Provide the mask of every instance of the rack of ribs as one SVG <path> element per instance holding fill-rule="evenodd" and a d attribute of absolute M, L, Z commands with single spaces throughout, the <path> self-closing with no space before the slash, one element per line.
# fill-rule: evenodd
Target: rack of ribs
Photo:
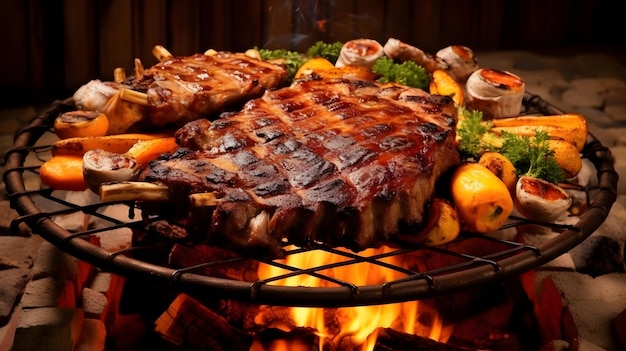
<path fill-rule="evenodd" d="M 202 119 L 187 123 L 175 133 L 180 149 L 153 162 L 141 172 L 139 180 L 167 185 L 169 201 L 139 203 L 145 215 L 159 213 L 164 219 L 154 223 L 181 226 L 189 238 L 257 254 L 279 255 L 286 242 L 302 246 L 315 242 L 358 251 L 392 241 L 398 232 L 416 232 L 422 224 L 429 201 L 435 194 L 437 180 L 461 161 L 455 144 L 457 111 L 450 97 L 427 94 L 422 90 L 399 85 L 382 85 L 373 82 L 347 79 L 318 79 L 312 78 L 295 82 L 289 87 L 265 92 L 262 97 L 248 101 L 241 111 L 225 114 L 213 121 Z"/>

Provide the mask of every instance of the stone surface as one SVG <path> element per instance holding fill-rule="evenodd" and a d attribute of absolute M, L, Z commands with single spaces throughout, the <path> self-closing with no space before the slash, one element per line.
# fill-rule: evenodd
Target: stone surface
<path fill-rule="evenodd" d="M 39 279 L 52 276 L 58 279 L 71 281 L 75 277 L 78 275 L 78 264 L 77 260 L 68 254 L 63 252 L 50 243 L 45 242 L 40 245 L 32 270 L 32 275 L 33 279 Z"/>
<path fill-rule="evenodd" d="M 80 335 L 84 318 L 82 310 L 77 308 L 67 308 L 45 307 L 43 308 L 23 309 L 17 327 L 13 346 L 15 350 L 26 351 L 62 351 L 73 350 L 78 342 Z"/>
<path fill-rule="evenodd" d="M 106 295 L 101 292 L 88 288 L 84 288 L 82 292 L 82 305 L 85 313 L 96 316 L 100 316 L 104 312 L 108 305 L 108 300 Z"/>
<path fill-rule="evenodd" d="M 16 303 L 16 300 L 23 290 L 27 283 L 30 277 L 28 269 L 12 268 L 8 269 L 0 270 L 1 285 L 0 283 L 0 325 L 2 325 L 8 321 L 13 307 Z"/>
<path fill-rule="evenodd" d="M 56 307 L 60 294 L 63 293 L 65 281 L 60 281 L 51 276 L 43 278 L 29 281 L 24 292 L 24 294 L 21 299 L 22 306 L 25 308 L 52 307 Z"/>
<path fill-rule="evenodd" d="M 551 277 L 561 292 L 574 318 L 581 337 L 607 350 L 617 350 L 614 346 L 614 336 L 612 332 L 612 322 L 626 307 L 626 274 L 613 273 L 594 278 L 588 275 L 575 272 L 551 272 Z"/>
<path fill-rule="evenodd" d="M 0 236 L 0 269 L 4 267 L 11 268 L 17 268 L 28 269 L 32 266 L 37 244 L 32 242 L 39 241 L 30 237 L 4 236 Z"/>

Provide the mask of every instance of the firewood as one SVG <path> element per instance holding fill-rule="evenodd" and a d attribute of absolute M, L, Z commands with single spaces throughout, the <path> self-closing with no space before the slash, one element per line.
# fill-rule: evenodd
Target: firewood
<path fill-rule="evenodd" d="M 231 326 L 225 319 L 186 294 L 179 294 L 163 314 L 155 321 L 155 331 L 165 339 L 176 345 L 186 345 L 192 348 L 206 350 L 250 350 L 253 340 L 252 336 Z"/>
<path fill-rule="evenodd" d="M 476 349 L 466 347 L 443 343 L 421 336 L 400 332 L 390 328 L 377 328 L 377 338 L 373 351 L 380 351 L 410 350 L 417 351 L 424 350 L 447 351 L 475 351 Z"/>

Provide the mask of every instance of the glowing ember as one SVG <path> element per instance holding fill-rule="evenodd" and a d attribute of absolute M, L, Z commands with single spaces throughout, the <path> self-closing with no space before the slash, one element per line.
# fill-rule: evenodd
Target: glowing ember
<path fill-rule="evenodd" d="M 452 327 L 445 327 L 436 311 L 424 311 L 417 300 L 411 302 L 332 309 L 330 314 L 329 309 L 321 308 L 293 307 L 289 309 L 292 325 L 267 325 L 265 326 L 283 329 L 302 327 L 316 329 L 320 338 L 320 351 L 325 341 L 339 346 L 345 340 L 349 340 L 351 345 L 360 345 L 362 351 L 373 350 L 376 340 L 376 328 L 389 328 L 406 333 L 419 335 L 445 343 L 452 333 Z M 360 286 L 385 284 L 385 282 L 402 278 L 404 273 L 367 262 L 352 263 L 346 266 L 340 263 L 350 261 L 349 251 L 343 251 L 348 255 L 342 255 L 324 251 L 308 251 L 290 255 L 279 263 L 299 269 L 306 269 L 332 265 L 333 267 L 315 272 L 323 275 Z M 335 283 L 307 274 L 302 274 L 271 282 L 275 285 L 313 287 L 336 287 Z M 263 264 L 259 268 L 258 273 L 261 280 L 289 273 L 286 269 Z M 394 250 L 384 246 L 376 249 L 368 249 L 358 254 L 363 257 L 381 256 Z M 376 259 L 379 261 L 398 266 L 403 266 L 396 255 Z M 427 313 L 429 318 L 417 318 L 421 313 Z M 428 320 L 428 325 L 421 325 L 418 320 Z M 257 322 L 263 323 L 264 318 L 258 315 Z"/>

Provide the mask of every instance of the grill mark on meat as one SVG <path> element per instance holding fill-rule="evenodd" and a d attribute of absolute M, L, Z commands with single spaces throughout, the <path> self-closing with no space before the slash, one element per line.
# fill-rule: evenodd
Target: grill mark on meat
<path fill-rule="evenodd" d="M 171 57 L 145 70 L 143 76 L 128 82 L 131 89 L 147 93 L 150 110 L 147 116 L 149 125 L 156 126 L 176 125 L 181 126 L 185 123 L 203 117 L 210 117 L 241 104 L 252 98 L 259 97 L 265 90 L 280 87 L 287 75 L 285 67 L 249 57 L 242 53 L 219 52 L 213 55 L 196 54 L 191 56 Z"/>
<path fill-rule="evenodd" d="M 246 103 L 240 113 L 232 113 L 212 122 L 200 120 L 189 123 L 177 132 L 177 140 L 182 147 L 193 149 L 186 157 L 165 159 L 142 173 L 141 179 L 164 183 L 178 190 L 188 181 L 187 193 L 210 191 L 222 199 L 212 213 L 211 224 L 205 229 L 209 242 L 227 240 L 240 249 L 259 249 L 256 245 L 275 254 L 284 238 L 302 246 L 313 240 L 360 250 L 389 239 L 403 226 L 419 226 L 427 201 L 433 196 L 436 178 L 460 160 L 454 143 L 456 110 L 450 98 L 432 96 L 420 90 L 401 86 L 380 86 L 371 82 L 338 79 L 296 82 L 292 87 L 266 92 L 263 97 Z M 263 236 L 249 234 L 256 244 L 240 246 L 253 218 L 269 212 L 270 242 L 260 243 L 258 239 Z M 167 173 L 162 168 L 175 167 L 181 169 Z M 198 161 L 205 158 L 210 159 L 209 166 Z"/>

